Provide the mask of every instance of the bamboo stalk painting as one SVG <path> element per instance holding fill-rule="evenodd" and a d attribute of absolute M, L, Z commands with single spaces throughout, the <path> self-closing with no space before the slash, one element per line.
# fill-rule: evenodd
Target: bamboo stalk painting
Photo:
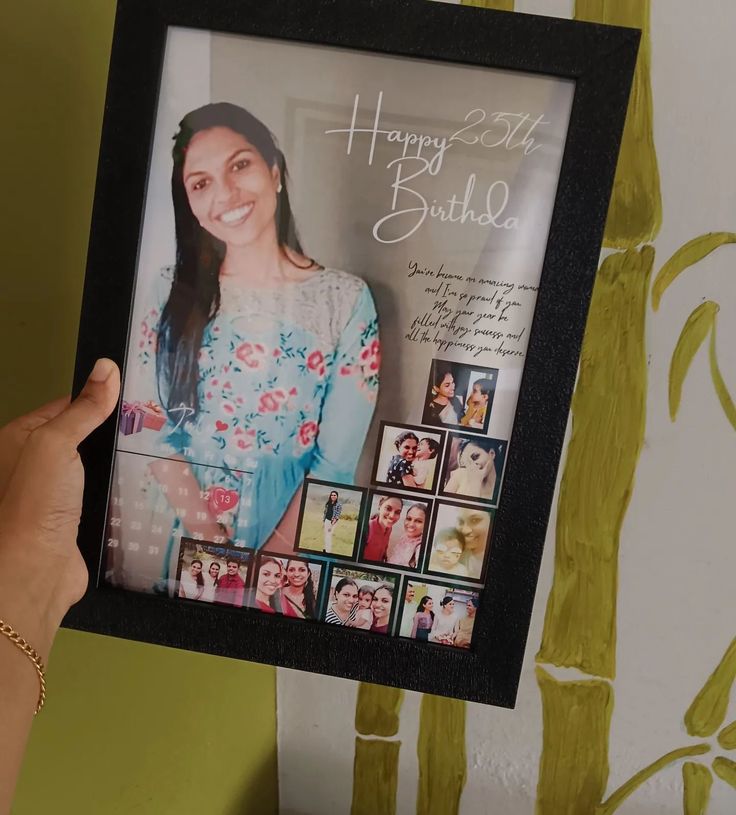
<path fill-rule="evenodd" d="M 462 793 L 466 779 L 464 768 L 465 762 L 465 721 L 466 703 L 451 699 L 425 696 L 420 707 L 420 732 L 418 741 L 419 785 L 416 811 L 418 815 L 458 815 Z M 391 689 L 385 687 L 371 686 L 361 683 L 356 708 L 356 728 L 358 720 L 381 718 L 387 710 L 396 709 L 396 730 L 392 735 L 398 733 L 398 712 Z M 448 755 L 451 757 L 449 787 L 437 788 L 436 784 L 429 785 L 432 778 L 444 785 L 445 777 L 429 772 L 430 752 L 428 745 L 439 733 L 436 729 L 444 725 L 449 728 L 450 735 L 445 734 L 445 745 L 449 747 Z M 514 0 L 461 0 L 461 4 L 505 11 L 514 11 Z M 359 758 L 356 750 L 354 777 L 354 790 L 358 773 L 365 773 L 362 763 L 371 758 L 366 755 Z M 352 815 L 360 815 L 356 807 L 354 793 Z M 389 735 L 372 728 L 371 733 L 375 735 Z M 442 809 L 436 809 L 433 800 L 442 805 Z M 395 760 L 398 769 L 399 754 L 397 750 Z M 389 815 L 396 810 L 393 802 L 394 810 L 385 810 Z M 448 792 L 438 797 L 437 792 Z"/>
<path fill-rule="evenodd" d="M 647 764 L 617 788 L 609 791 L 609 742 L 615 695 L 619 540 L 633 490 L 647 416 L 646 326 L 650 288 L 655 312 L 666 300 L 666 292 L 682 275 L 714 252 L 733 252 L 736 232 L 713 232 L 690 239 L 656 271 L 655 250 L 652 244 L 662 224 L 662 204 L 653 129 L 650 17 L 651 0 L 575 0 L 575 19 L 642 28 L 642 41 L 604 237 L 604 248 L 614 250 L 603 258 L 593 294 L 572 407 L 572 432 L 562 473 L 557 516 L 554 577 L 547 603 L 536 674 L 543 708 L 542 747 L 535 807 L 538 815 L 612 815 L 651 778 L 676 768 L 682 773 L 684 815 L 707 815 L 714 780 L 736 788 L 736 760 L 714 751 L 736 751 L 736 722 L 726 722 L 728 705 L 736 678 L 736 639 L 725 647 L 724 654 L 684 714 L 684 740 Z M 686 381 L 699 349 L 706 346 L 711 380 L 725 420 L 736 430 L 736 405 L 718 359 L 718 303 L 705 299 L 693 308 L 673 346 L 669 380 L 669 412 L 674 422 L 686 393 Z M 464 744 L 465 709 L 462 703 L 424 698 L 420 724 L 418 815 L 459 814 L 460 795 L 448 795 L 441 810 L 432 808 L 429 792 L 424 786 L 431 760 L 432 727 L 450 727 L 457 742 Z M 462 0 L 466 4 L 513 11 L 513 1 Z M 563 678 L 557 668 L 571 668 L 583 673 L 574 679 Z M 460 793 L 466 777 L 457 769 L 454 776 Z"/>

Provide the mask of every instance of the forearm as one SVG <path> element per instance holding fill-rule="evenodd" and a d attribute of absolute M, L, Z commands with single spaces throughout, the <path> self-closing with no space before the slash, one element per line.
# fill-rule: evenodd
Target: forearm
<path fill-rule="evenodd" d="M 264 548 L 271 552 L 287 554 L 293 552 L 295 542 L 302 492 L 303 487 L 300 487 L 291 500 L 281 520 L 266 543 Z"/>

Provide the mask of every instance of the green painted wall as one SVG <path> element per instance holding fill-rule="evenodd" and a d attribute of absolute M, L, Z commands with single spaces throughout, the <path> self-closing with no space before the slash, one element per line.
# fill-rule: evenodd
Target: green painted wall
<path fill-rule="evenodd" d="M 62 630 L 50 659 L 48 704 L 35 725 L 13 815 L 36 815 L 40 812 L 81 815 L 204 813 L 215 815 L 266 815 L 277 812 L 275 670 L 261 666 Z M 4 4 L 0 29 L 0 163 L 3 192 L 0 208 L 0 342 L 1 422 L 67 390 L 70 386 L 114 10 L 114 0 L 27 0 Z"/>

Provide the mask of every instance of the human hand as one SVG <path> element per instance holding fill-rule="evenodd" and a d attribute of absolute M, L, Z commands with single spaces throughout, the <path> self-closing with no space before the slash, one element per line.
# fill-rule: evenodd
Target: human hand
<path fill-rule="evenodd" d="M 110 415 L 116 406 L 120 387 L 120 376 L 116 365 L 111 360 L 99 360 L 79 396 L 71 404 L 68 398 L 59 399 L 13 421 L 0 430 L 0 615 L 14 626 L 42 653 L 47 652 L 56 629 L 70 606 L 81 598 L 87 586 L 87 570 L 76 543 L 82 504 L 84 472 L 76 447 Z"/>

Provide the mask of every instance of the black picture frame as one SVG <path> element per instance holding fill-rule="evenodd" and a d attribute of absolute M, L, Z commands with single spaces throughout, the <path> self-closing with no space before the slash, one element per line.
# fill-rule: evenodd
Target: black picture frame
<path fill-rule="evenodd" d="M 509 707 L 514 707 L 551 503 L 640 38 L 638 30 L 414 0 L 210 0 L 118 0 L 73 386 L 78 394 L 95 360 L 103 355 L 124 363 L 148 165 L 167 27 L 177 26 L 353 49 L 410 58 L 542 74 L 576 81 L 574 99 L 531 333 L 487 570 L 495 578 L 485 587 L 471 650 L 429 649 L 411 640 L 367 634 L 355 640 L 334 627 L 195 603 L 179 603 L 107 587 L 98 582 L 117 421 L 111 418 L 79 448 L 87 473 L 79 543 L 92 578 L 84 598 L 67 615 L 63 625 L 72 628 Z M 555 358 L 554 376 L 546 360 Z"/>

